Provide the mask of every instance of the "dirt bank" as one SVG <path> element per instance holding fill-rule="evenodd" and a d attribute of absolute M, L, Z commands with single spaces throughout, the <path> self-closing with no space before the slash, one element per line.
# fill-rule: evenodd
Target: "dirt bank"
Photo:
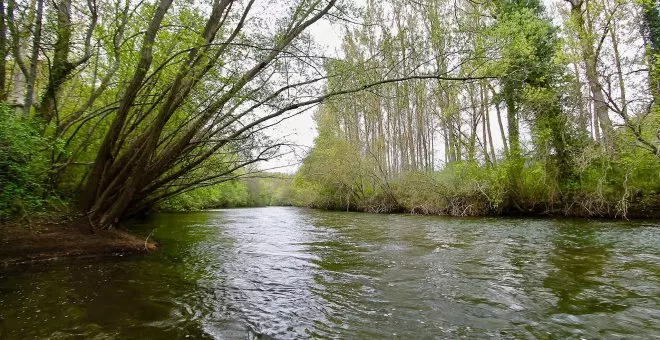
<path fill-rule="evenodd" d="M 58 260 L 68 258 L 110 256 L 115 256 L 140 253 L 147 253 L 156 249 L 156 244 L 146 237 L 138 236 L 122 230 L 104 230 L 92 232 L 87 223 L 79 219 L 72 221 L 40 221 L 32 222 L 27 225 L 18 223 L 0 224 L 0 266 L 5 266 Z"/>

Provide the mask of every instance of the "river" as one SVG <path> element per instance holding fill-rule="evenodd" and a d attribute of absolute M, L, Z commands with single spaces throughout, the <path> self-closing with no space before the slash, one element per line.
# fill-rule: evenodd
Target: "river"
<path fill-rule="evenodd" d="M 0 339 L 67 338 L 122 339 L 235 338 L 520 338 L 612 338 L 643 339 L 660 338 L 660 227 L 652 223 L 546 219 L 468 218 L 328 212 L 296 208 L 272 207 L 156 215 L 134 227 L 158 240 L 162 247 L 152 255 L 110 259 L 63 261 L 25 267 L 0 269 Z"/>

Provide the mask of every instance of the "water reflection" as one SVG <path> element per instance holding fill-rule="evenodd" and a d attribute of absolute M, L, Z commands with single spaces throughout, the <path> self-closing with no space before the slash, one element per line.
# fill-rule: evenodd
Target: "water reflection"
<path fill-rule="evenodd" d="M 201 213 L 160 215 L 140 225 L 145 235 L 155 228 L 154 236 L 163 244 L 160 251 L 147 257 L 67 263 L 0 272 L 0 338 L 180 338 L 188 336 L 195 338 L 503 338 L 600 337 L 649 338 L 660 332 L 654 321 L 660 318 L 660 235 L 656 227 L 621 223 L 516 219 L 457 219 L 432 217 L 325 212 L 292 208 L 226 210 Z"/>
<path fill-rule="evenodd" d="M 583 221 L 563 222 L 555 223 L 555 232 L 552 242 L 553 248 L 548 262 L 553 266 L 544 281 L 544 287 L 550 290 L 556 298 L 555 304 L 546 313 L 561 334 L 577 336 L 592 334 L 609 337 L 644 338 L 634 329 L 648 323 L 648 318 L 653 314 L 658 315 L 657 309 L 648 315 L 637 310 L 640 299 L 625 285 L 636 281 L 625 268 L 632 254 L 649 251 L 658 253 L 657 243 L 652 249 L 644 247 L 645 241 L 635 244 L 630 244 L 630 238 L 639 239 L 639 234 L 630 235 L 630 230 L 625 224 L 617 225 L 610 224 L 604 229 L 602 224 Z M 650 280 L 653 286 L 657 287 L 657 274 L 641 278 L 645 281 Z M 660 265 L 657 261 L 653 264 L 648 263 L 634 269 L 645 270 Z M 621 242 L 629 243 L 622 247 Z M 656 325 L 652 329 L 659 330 Z"/>
<path fill-rule="evenodd" d="M 554 266 L 544 282 L 544 286 L 552 291 L 558 299 L 555 307 L 552 312 L 557 313 L 565 313 L 577 315 L 598 312 L 614 312 L 622 310 L 625 306 L 607 302 L 602 294 L 607 292 L 601 288 L 605 287 L 606 283 L 602 282 L 605 267 L 612 259 L 612 244 L 599 239 L 599 230 L 585 223 L 557 223 L 555 236 L 552 241 L 554 248 L 548 261 Z"/>
<path fill-rule="evenodd" d="M 35 267 L 28 267 L 0 273 L 0 303 L 1 307 L 0 338 L 14 338 L 18 339 L 87 337 L 112 338 L 119 335 L 151 338 L 166 334 L 176 337 L 188 335 L 200 338 L 207 335 L 195 322 L 195 314 L 204 312 L 204 304 L 197 303 L 205 297 L 191 298 L 203 292 L 194 287 L 195 280 L 205 274 L 198 271 L 202 268 L 187 262 L 194 258 L 194 245 L 204 240 L 208 235 L 196 232 L 193 226 L 207 223 L 209 214 L 191 214 L 177 217 L 188 227 L 177 231 L 175 236 L 171 231 L 175 223 L 165 215 L 151 221 L 152 226 L 159 227 L 159 237 L 169 249 L 150 258 L 107 259 L 102 262 L 79 261 Z M 176 243 L 170 242 L 176 236 Z"/>

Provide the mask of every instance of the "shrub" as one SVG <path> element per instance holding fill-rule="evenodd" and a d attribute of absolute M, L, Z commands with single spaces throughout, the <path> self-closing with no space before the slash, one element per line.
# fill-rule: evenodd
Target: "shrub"
<path fill-rule="evenodd" d="M 42 137 L 38 128 L 38 123 L 21 119 L 6 103 L 0 103 L 0 220 L 37 210 L 42 206 L 46 199 L 47 190 L 45 185 L 49 168 L 49 164 L 46 155 L 50 147 L 48 140 Z"/>

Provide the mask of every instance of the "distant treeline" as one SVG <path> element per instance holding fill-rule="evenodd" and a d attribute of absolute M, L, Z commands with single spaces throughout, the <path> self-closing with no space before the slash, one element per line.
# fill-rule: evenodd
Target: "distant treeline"
<path fill-rule="evenodd" d="M 291 175 L 275 173 L 266 173 L 260 177 L 244 178 L 226 182 L 216 185 L 197 189 L 174 197 L 160 204 L 156 209 L 168 211 L 190 211 L 217 208 L 282 206 L 292 205 L 292 189 L 291 184 L 293 179 Z"/>

